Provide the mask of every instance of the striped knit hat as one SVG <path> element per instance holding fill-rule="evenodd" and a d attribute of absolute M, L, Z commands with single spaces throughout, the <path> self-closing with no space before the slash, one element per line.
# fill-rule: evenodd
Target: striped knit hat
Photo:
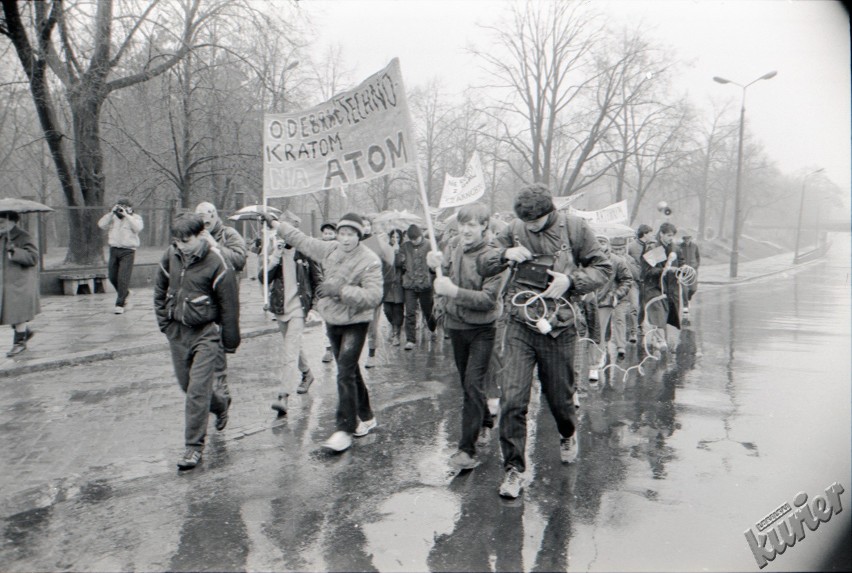
<path fill-rule="evenodd" d="M 355 213 L 347 213 L 340 218 L 337 224 L 338 231 L 342 227 L 347 226 L 352 228 L 358 232 L 359 240 L 363 238 L 364 232 L 364 224 L 361 216 Z"/>

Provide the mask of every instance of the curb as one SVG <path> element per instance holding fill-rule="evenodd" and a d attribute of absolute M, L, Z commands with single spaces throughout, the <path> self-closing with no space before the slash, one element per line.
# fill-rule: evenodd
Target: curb
<path fill-rule="evenodd" d="M 159 342 L 115 350 L 103 350 L 79 353 L 57 358 L 47 358 L 35 360 L 27 363 L 0 370 L 0 378 L 5 378 L 37 372 L 113 359 L 121 357 L 138 355 L 161 351 L 168 351 L 169 347 L 168 342 Z M 276 327 L 260 327 L 241 333 L 242 340 L 278 333 L 280 329 Z"/>
<path fill-rule="evenodd" d="M 782 273 L 792 271 L 797 271 L 802 268 L 809 265 L 823 260 L 823 258 L 819 258 L 811 261 L 800 263 L 795 265 L 774 270 L 761 274 L 748 277 L 724 280 L 699 280 L 698 284 L 718 286 L 736 285 L 751 282 Z"/>

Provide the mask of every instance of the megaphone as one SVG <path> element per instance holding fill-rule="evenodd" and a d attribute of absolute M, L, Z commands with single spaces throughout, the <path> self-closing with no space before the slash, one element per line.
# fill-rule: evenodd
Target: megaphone
<path fill-rule="evenodd" d="M 657 210 L 662 213 L 666 216 L 670 216 L 672 214 L 672 210 L 665 201 L 660 201 L 657 205 Z"/>

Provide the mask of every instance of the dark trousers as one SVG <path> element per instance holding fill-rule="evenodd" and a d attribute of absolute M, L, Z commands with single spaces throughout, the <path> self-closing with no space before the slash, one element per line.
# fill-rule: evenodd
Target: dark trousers
<path fill-rule="evenodd" d="M 416 314 L 418 303 L 421 309 L 423 317 L 426 320 L 429 331 L 434 332 L 436 328 L 436 321 L 433 315 L 433 293 L 432 288 L 420 291 L 412 289 L 404 289 L 405 297 L 405 328 L 406 340 L 409 342 L 416 342 L 416 331 L 417 321 Z"/>
<path fill-rule="evenodd" d="M 124 307 L 128 295 L 132 274 L 135 256 L 135 250 L 130 248 L 110 247 L 109 253 L 108 272 L 108 279 L 117 292 L 116 306 Z"/>
<path fill-rule="evenodd" d="M 173 364 L 179 386 L 186 393 L 185 406 L 185 446 L 200 450 L 204 448 L 209 413 L 220 414 L 227 408 L 227 398 L 214 390 L 216 367 L 219 355 L 223 352 L 218 324 L 212 323 L 200 328 L 191 328 L 179 323 L 173 323 L 167 330 Z"/>
<path fill-rule="evenodd" d="M 447 329 L 452 345 L 456 365 L 459 373 L 464 396 L 462 410 L 462 426 L 459 450 L 475 456 L 475 445 L 480 429 L 484 424 L 493 427 L 493 421 L 487 407 L 485 391 L 485 380 L 495 339 L 495 327 L 491 325 L 477 328 L 460 330 Z M 485 424 L 486 415 L 490 424 Z"/>
<path fill-rule="evenodd" d="M 397 333 L 400 331 L 404 320 L 404 303 L 384 302 L 383 307 L 384 313 L 389 322 L 392 326 L 392 332 Z"/>
<path fill-rule="evenodd" d="M 361 373 L 358 362 L 366 338 L 369 322 L 344 325 L 327 325 L 327 333 L 337 365 L 338 407 L 336 417 L 336 427 L 338 431 L 354 433 L 358 423 L 357 419 L 368 420 L 373 418 L 368 392 Z"/>
<path fill-rule="evenodd" d="M 500 440 L 504 466 L 507 471 L 511 466 L 521 472 L 525 471 L 526 418 L 529 404 L 534 369 L 537 364 L 540 383 L 561 437 L 569 437 L 574 434 L 576 426 L 576 410 L 573 400 L 574 387 L 573 356 L 576 334 L 573 330 L 567 330 L 555 338 L 536 332 L 516 320 L 508 319 L 502 388 Z"/>

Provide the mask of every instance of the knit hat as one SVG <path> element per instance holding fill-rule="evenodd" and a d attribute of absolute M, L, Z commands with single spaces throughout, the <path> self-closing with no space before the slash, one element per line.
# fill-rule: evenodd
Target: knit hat
<path fill-rule="evenodd" d="M 337 227 L 338 230 L 345 226 L 352 228 L 358 232 L 359 240 L 363 237 L 364 231 L 363 220 L 361 216 L 355 213 L 347 213 L 338 220 Z"/>
<path fill-rule="evenodd" d="M 336 231 L 337 227 L 333 222 L 327 221 L 321 225 L 320 230 L 321 232 L 325 230 L 326 228 L 330 228 L 331 230 Z"/>
<path fill-rule="evenodd" d="M 415 224 L 411 224 L 407 230 L 406 233 L 409 239 L 412 240 L 416 239 L 422 236 L 422 231 L 419 226 Z"/>
<path fill-rule="evenodd" d="M 525 187 L 520 190 L 515 198 L 513 207 L 516 214 L 520 219 L 527 222 L 536 220 L 549 213 L 556 210 L 552 200 L 552 195 L 548 187 L 540 183 L 536 183 Z"/>

